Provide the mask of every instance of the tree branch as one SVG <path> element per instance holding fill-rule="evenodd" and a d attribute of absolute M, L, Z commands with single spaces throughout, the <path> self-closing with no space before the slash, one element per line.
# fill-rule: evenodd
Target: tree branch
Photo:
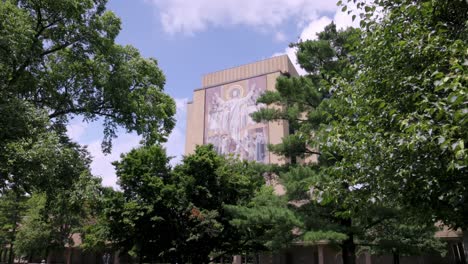
<path fill-rule="evenodd" d="M 47 50 L 40 54 L 40 57 L 43 57 L 44 56 L 55 52 L 66 48 L 74 43 L 75 42 L 67 42 L 63 44 L 49 50 Z"/>
<path fill-rule="evenodd" d="M 85 112 L 88 113 L 96 115 L 114 118 L 116 118 L 116 116 L 112 114 L 101 112 L 98 111 L 100 110 L 107 109 L 112 109 L 110 108 L 101 108 L 98 110 L 94 111 L 90 111 L 89 109 L 83 108 L 69 108 L 71 109 L 67 109 L 59 111 L 54 112 L 48 116 L 51 119 L 61 116 L 69 114 L 80 114 Z"/>
<path fill-rule="evenodd" d="M 306 153 L 310 154 L 321 155 L 323 155 L 319 152 L 315 151 L 313 151 L 306 149 Z"/>
<path fill-rule="evenodd" d="M 387 218 L 381 218 L 379 219 L 374 221 L 364 227 L 365 230 L 370 228 L 378 224 L 379 224 L 385 220 L 389 219 Z"/>

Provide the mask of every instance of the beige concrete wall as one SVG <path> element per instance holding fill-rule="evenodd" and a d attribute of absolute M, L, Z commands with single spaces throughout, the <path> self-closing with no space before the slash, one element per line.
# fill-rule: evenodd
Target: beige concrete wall
<path fill-rule="evenodd" d="M 282 138 L 288 135 L 289 129 L 287 121 L 275 121 L 273 122 L 269 122 L 269 144 L 278 144 L 282 142 Z M 275 87 L 276 83 L 276 79 L 280 76 L 280 72 L 269 74 L 267 76 L 267 90 L 273 91 L 277 89 Z M 281 157 L 269 152 L 269 157 L 270 163 L 277 164 L 282 164 L 286 163 L 285 157 Z M 279 107 L 277 106 L 270 106 L 273 107 Z"/>
<path fill-rule="evenodd" d="M 277 77 L 279 77 L 281 72 L 288 72 L 293 76 L 298 76 L 297 72 L 286 54 L 281 56 L 273 57 L 260 61 L 207 74 L 202 77 L 202 88 L 195 90 L 193 97 L 193 102 L 187 105 L 187 112 L 185 154 L 192 154 L 196 146 L 204 143 L 204 121 L 205 99 L 205 88 L 211 87 L 224 84 L 237 82 L 249 78 L 262 75 L 267 75 L 267 90 L 274 91 Z M 275 122 L 269 122 L 268 127 L 269 144 L 277 144 L 281 142 L 283 137 L 289 133 L 288 125 L 286 121 L 279 121 Z M 269 153 L 269 159 L 270 163 L 283 164 L 287 161 L 282 157 Z"/>
<path fill-rule="evenodd" d="M 195 90 L 193 97 L 193 102 L 187 105 L 187 111 L 186 134 L 185 151 L 185 155 L 193 154 L 195 149 L 196 145 L 203 145 L 204 127 L 204 122 L 205 100 L 205 90 Z"/>
<path fill-rule="evenodd" d="M 279 56 L 270 58 L 260 61 L 244 65 L 223 70 L 207 74 L 203 76 L 202 81 L 202 87 L 209 87 L 240 80 L 252 77 L 280 71 L 284 72 L 293 70 L 292 74 L 297 74 L 296 70 L 290 68 L 291 63 L 286 55 Z"/>
<path fill-rule="evenodd" d="M 290 60 L 288 58 L 288 72 L 293 76 L 299 76 L 299 75 L 296 69 Z"/>

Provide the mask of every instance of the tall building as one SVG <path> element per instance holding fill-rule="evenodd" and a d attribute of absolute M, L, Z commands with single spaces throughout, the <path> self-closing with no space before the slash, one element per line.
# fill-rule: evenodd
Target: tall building
<path fill-rule="evenodd" d="M 242 159 L 251 160 L 264 163 L 274 163 L 279 164 L 284 163 L 284 159 L 268 152 L 267 145 L 280 143 L 281 139 L 288 133 L 288 125 L 285 121 L 275 122 L 256 123 L 251 119 L 250 114 L 259 110 L 264 105 L 256 103 L 257 99 L 263 92 L 275 90 L 276 79 L 282 74 L 288 74 L 292 76 L 298 76 L 297 72 L 287 55 L 283 55 L 244 65 L 203 75 L 201 88 L 195 89 L 192 101 L 187 104 L 187 126 L 185 154 L 191 154 L 197 145 L 208 144 L 212 143 L 219 154 L 232 154 Z"/>

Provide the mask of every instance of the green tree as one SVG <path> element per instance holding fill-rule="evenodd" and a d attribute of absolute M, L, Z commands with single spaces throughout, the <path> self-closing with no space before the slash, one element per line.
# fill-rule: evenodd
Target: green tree
<path fill-rule="evenodd" d="M 263 186 L 248 203 L 237 205 L 231 205 L 225 206 L 233 217 L 231 223 L 240 230 L 239 234 L 245 243 L 244 248 L 246 252 L 261 252 L 277 250 L 284 248 L 300 236 L 293 231 L 298 227 L 302 227 L 302 223 L 293 210 L 288 207 L 288 202 L 286 197 L 277 195 L 271 186 Z"/>
<path fill-rule="evenodd" d="M 354 239 L 355 233 L 350 208 L 342 206 L 340 199 L 348 190 L 349 184 L 343 183 L 336 185 L 344 191 L 336 195 L 333 200 L 321 196 L 323 182 L 326 178 L 322 170 L 329 166 L 333 166 L 333 159 L 339 158 L 339 153 L 323 153 L 319 147 L 320 142 L 326 138 L 326 128 L 335 118 L 335 106 L 341 103 L 332 97 L 335 87 L 336 78 L 353 79 L 356 72 L 351 66 L 354 54 L 360 35 L 360 30 L 350 28 L 342 31 L 336 30 L 336 25 L 332 23 L 326 27 L 324 31 L 317 34 L 318 39 L 313 41 L 306 41 L 296 44 L 298 62 L 309 73 L 305 76 L 295 77 L 285 76 L 278 78 L 275 91 L 267 92 L 259 98 L 257 102 L 279 106 L 265 108 L 253 114 L 254 121 L 263 121 L 286 120 L 289 125 L 289 135 L 283 138 L 280 144 L 269 146 L 271 151 L 289 158 L 291 163 L 280 176 L 286 188 L 288 200 L 298 205 L 289 207 L 296 212 L 303 223 L 299 231 L 300 239 L 313 242 L 320 240 L 327 240 L 334 241 L 342 247 L 343 263 L 354 263 L 356 251 Z M 309 160 L 313 160 L 319 158 L 319 165 L 313 163 L 305 164 Z"/>
<path fill-rule="evenodd" d="M 348 167 L 346 171 L 335 165 L 346 160 L 350 154 L 338 146 L 329 144 L 331 130 L 340 123 L 344 112 L 349 110 L 345 106 L 353 97 L 341 96 L 341 83 L 345 82 L 352 83 L 360 75 L 359 68 L 356 64 L 356 58 L 361 52 L 361 30 L 355 29 L 337 30 L 333 22 L 317 35 L 317 40 L 296 43 L 298 62 L 309 73 L 305 76 L 297 77 L 284 76 L 278 79 L 275 91 L 265 93 L 258 101 L 270 105 L 281 106 L 267 108 L 253 114 L 253 118 L 257 121 L 288 120 L 290 135 L 285 137 L 281 143 L 270 147 L 271 151 L 289 158 L 291 162 L 280 175 L 286 188 L 288 198 L 290 210 L 294 210 L 302 223 L 299 227 L 297 239 L 313 242 L 321 240 L 327 240 L 339 245 L 342 250 L 343 263 L 355 263 L 358 246 L 371 246 L 373 250 L 403 253 L 413 241 L 403 238 L 404 230 L 419 230 L 420 240 L 435 246 L 427 250 L 439 249 L 440 244 L 432 238 L 435 230 L 432 222 L 408 220 L 400 215 L 404 212 L 396 203 L 384 203 L 371 199 L 357 203 L 349 198 L 358 193 L 363 193 L 367 190 L 357 182 L 348 179 L 348 175 L 353 174 L 356 169 Z M 395 242 L 402 238 L 403 243 L 394 243 L 394 249 L 376 242 L 379 238 Z M 355 125 L 350 119 L 349 126 Z M 353 157 L 357 163 L 359 158 Z"/>
<path fill-rule="evenodd" d="M 80 155 L 65 138 L 61 137 L 54 132 L 50 132 L 48 125 L 48 119 L 44 111 L 40 111 L 23 101 L 14 99 L 14 103 L 2 100 L 2 106 L 1 110 L 5 110 L 6 115 L 1 122 L 7 125 L 11 124 L 15 131 L 10 131 L 2 127 L 0 146 L 2 150 L 0 154 L 1 167 L 0 172 L 2 179 L 0 184 L 2 197 L 13 206 L 7 207 L 12 211 L 6 212 L 1 224 L 12 227 L 10 228 L 7 242 L 10 250 L 8 261 L 12 263 L 17 228 L 22 219 L 23 213 L 21 203 L 26 195 L 30 195 L 34 192 L 53 192 L 55 188 L 59 189 L 68 186 L 75 176 L 73 169 L 79 170 L 79 167 L 73 167 L 77 160 L 81 160 Z"/>
<path fill-rule="evenodd" d="M 160 146 L 155 145 L 135 149 L 122 156 L 121 161 L 114 163 L 122 192 L 116 193 L 110 201 L 110 207 L 106 211 L 106 218 L 112 220 L 108 221 L 110 239 L 126 252 L 137 258 L 139 262 L 159 260 L 174 263 L 208 263 L 210 258 L 242 252 L 243 246 L 249 243 L 242 240 L 241 234 L 235 226 L 230 224 L 231 216 L 225 206 L 246 202 L 254 195 L 254 191 L 262 185 L 263 179 L 260 168 L 254 164 L 228 159 L 217 154 L 211 145 L 198 147 L 193 155 L 186 156 L 180 165 L 171 170 L 168 157 Z"/>
<path fill-rule="evenodd" d="M 119 191 L 115 191 L 112 187 L 101 187 L 97 193 L 98 194 L 89 206 L 89 217 L 83 224 L 80 230 L 82 241 L 81 248 L 86 251 L 97 252 L 102 252 L 111 247 L 117 251 L 119 247 L 118 243 L 112 243 L 111 238 L 118 235 L 111 235 L 111 229 L 115 232 L 117 228 L 111 226 L 113 222 L 108 216 L 111 216 L 111 211 L 115 209 L 114 204 L 121 193 Z"/>
<path fill-rule="evenodd" d="M 85 195 L 94 195 L 100 184 L 89 175 L 89 156 L 85 149 L 70 141 L 65 134 L 67 121 L 79 114 L 88 122 L 102 119 L 104 124 L 103 150 L 110 153 L 112 140 L 119 126 L 143 136 L 144 143 L 151 144 L 164 141 L 174 125 L 175 104 L 171 98 L 163 92 L 164 76 L 154 58 L 144 59 L 134 47 L 116 45 L 115 39 L 120 30 L 120 20 L 111 12 L 105 10 L 106 0 L 33 1 L 8 0 L 0 2 L 0 117 L 0 185 L 2 197 L 17 197 L 45 195 L 45 204 L 40 217 L 30 217 L 22 232 L 22 239 L 35 238 L 28 233 L 43 225 L 39 220 L 51 228 L 48 247 L 61 247 L 70 241 L 70 234 L 82 227 L 82 221 L 88 221 L 88 209 L 93 208 L 91 201 L 82 197 L 84 189 L 90 191 Z M 1 224 L 11 226 L 8 244 L 13 253 L 16 228 L 22 217 L 4 217 Z M 17 251 L 30 255 L 26 246 Z M 88 185 L 83 182 L 84 178 L 89 180 Z M 82 183 L 81 189 L 74 188 Z M 37 211 L 28 211 L 35 215 Z"/>
<path fill-rule="evenodd" d="M 18 224 L 23 217 L 26 206 L 25 202 L 27 198 L 23 195 L 19 195 L 11 190 L 7 190 L 9 191 L 2 192 L 0 196 L 0 244 L 2 248 L 1 253 L 9 263 L 12 262 L 14 254 L 13 250 L 18 228 Z"/>
<path fill-rule="evenodd" d="M 243 235 L 239 229 L 230 222 L 234 218 L 227 207 L 231 205 L 238 205 L 245 204 L 251 200 L 255 192 L 264 184 L 263 173 L 264 169 L 262 165 L 238 160 L 218 155 L 212 145 L 197 147 L 194 154 L 184 157 L 182 163 L 174 169 L 174 179 L 179 189 L 184 190 L 184 206 L 189 213 L 186 233 L 181 235 L 181 245 L 179 254 L 184 255 L 195 262 L 205 263 L 209 260 L 209 256 L 216 257 L 229 256 L 250 249 L 249 245 L 252 238 Z"/>
<path fill-rule="evenodd" d="M 468 157 L 465 148 L 467 137 L 467 72 L 468 2 L 459 0 L 451 1 L 394 1 L 380 0 L 371 5 L 358 0 L 365 36 L 362 40 L 361 49 L 356 56 L 355 66 L 360 72 L 352 82 L 341 80 L 335 96 L 343 99 L 340 116 L 329 131 L 329 137 L 322 150 L 337 149 L 344 156 L 330 170 L 330 174 L 341 175 L 335 177 L 362 186 L 346 198 L 346 203 L 364 204 L 371 200 L 386 204 L 395 202 L 405 210 L 409 210 L 422 218 L 440 221 L 453 228 L 468 229 L 467 215 L 468 206 L 466 202 L 468 181 L 467 174 Z M 328 189 L 332 192 L 337 191 L 332 182 Z"/>
<path fill-rule="evenodd" d="M 46 198 L 44 194 L 35 194 L 27 200 L 27 209 L 24 216 L 16 238 L 16 244 L 14 249 L 17 256 L 24 257 L 41 256 L 41 258 L 47 259 L 46 248 L 48 248 L 51 238 L 53 227 L 50 223 L 46 222 L 43 216 L 46 202 Z"/>
<path fill-rule="evenodd" d="M 173 230 L 171 226 L 173 218 L 171 214 L 177 214 L 178 206 L 172 210 L 170 203 L 178 198 L 177 192 L 170 184 L 170 171 L 169 160 L 164 149 L 158 145 L 136 148 L 121 157 L 121 161 L 114 163 L 119 184 L 122 190 L 121 194 L 115 195 L 111 202 L 111 208 L 107 211 L 108 218 L 112 218 L 111 225 L 111 239 L 131 255 L 138 258 L 139 263 L 146 261 L 152 261 L 153 257 L 158 257 L 161 253 L 169 251 L 171 247 L 171 240 L 167 237 Z"/>
<path fill-rule="evenodd" d="M 50 251 L 55 249 L 63 249 L 67 246 L 74 246 L 73 235 L 81 232 L 86 224 L 93 220 L 92 208 L 100 196 L 101 180 L 92 176 L 84 171 L 80 175 L 76 175 L 76 179 L 72 182 L 70 186 L 63 188 L 59 186 L 52 191 L 46 192 L 35 192 L 28 201 L 28 209 L 20 223 L 16 240 L 17 247 L 15 249 L 15 253 L 19 256 L 41 256 L 46 259 Z M 65 258 L 69 263 L 69 258 L 65 254 Z M 74 167 L 79 167 L 75 163 Z"/>
<path fill-rule="evenodd" d="M 149 144 L 164 141 L 174 126 L 175 105 L 172 99 L 163 92 L 165 78 L 154 58 L 146 59 L 142 58 L 137 50 L 130 46 L 121 46 L 114 43 L 121 26 L 120 20 L 111 12 L 105 10 L 106 0 L 78 0 L 56 1 L 9 0 L 0 2 L 0 88 L 3 101 L 13 101 L 18 98 L 47 111 L 49 117 L 58 129 L 63 129 L 69 118 L 75 115 L 82 115 L 85 121 L 93 121 L 99 118 L 103 118 L 104 130 L 103 150 L 109 152 L 111 148 L 111 140 L 115 137 L 118 125 L 129 131 L 134 131 L 143 136 L 144 141 Z M 14 135 L 16 127 L 3 127 Z"/>
<path fill-rule="evenodd" d="M 1 104 L 3 112 L 10 114 L 1 119 L 2 124 L 13 126 L 11 130 L 2 128 L 0 144 L 1 149 L 0 158 L 1 163 L 0 172 L 2 178 L 1 187 L 1 194 L 5 201 L 12 205 L 0 220 L 2 225 L 11 227 L 8 232 L 8 238 L 5 242 L 10 246 L 9 262 L 13 262 L 13 252 L 29 255 L 35 251 L 39 253 L 36 249 L 25 251 L 15 249 L 16 242 L 22 243 L 23 248 L 29 243 L 16 240 L 17 227 L 22 226 L 26 232 L 21 238 L 34 238 L 34 234 L 28 234 L 28 232 L 43 225 L 28 220 L 31 226 L 27 226 L 23 223 L 24 207 L 20 204 L 26 197 L 44 194 L 45 198 L 45 203 L 41 221 L 50 228 L 51 237 L 47 240 L 48 248 L 61 247 L 70 242 L 70 237 L 84 215 L 84 198 L 75 198 L 79 191 L 86 190 L 84 180 L 94 181 L 89 172 L 90 157 L 87 151 L 80 146 L 72 142 L 64 135 L 64 131 L 56 131 L 51 128 L 49 120 L 45 111 L 39 110 L 30 104 L 20 99 L 8 101 L 2 100 Z M 81 184 L 81 188 L 76 188 L 77 184 Z M 40 219 L 35 216 L 29 219 Z M 37 213 L 37 210 L 30 213 Z"/>
<path fill-rule="evenodd" d="M 0 123 L 0 146 L 1 150 L 0 155 L 0 186 L 2 191 L 13 190 L 19 194 L 26 192 L 30 192 L 35 184 L 40 184 L 41 178 L 52 172 L 50 169 L 53 164 L 53 160 L 50 155 L 57 152 L 53 149 L 58 141 L 57 134 L 53 133 L 49 133 L 48 124 L 48 119 L 45 112 L 37 109 L 25 102 L 17 99 L 9 101 L 2 97 L 0 100 L 0 109 L 2 116 Z"/>

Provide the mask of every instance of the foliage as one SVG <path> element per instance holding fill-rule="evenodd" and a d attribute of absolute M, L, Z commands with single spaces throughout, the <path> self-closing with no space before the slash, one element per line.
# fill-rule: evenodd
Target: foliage
<path fill-rule="evenodd" d="M 65 189 L 55 190 L 56 194 L 52 196 L 50 193 L 34 193 L 28 201 L 28 209 L 18 230 L 15 252 L 19 255 L 27 256 L 37 254 L 46 257 L 50 249 L 64 248 L 66 246 L 74 246 L 74 241 L 72 236 L 80 231 L 87 221 L 92 221 L 91 208 L 98 194 L 98 189 L 100 185 L 100 179 L 95 178 L 87 174 L 82 174 L 69 188 Z"/>
<path fill-rule="evenodd" d="M 348 257 L 354 260 L 355 248 L 353 237 L 355 233 L 350 213 L 347 208 L 342 206 L 339 195 L 346 195 L 347 186 L 340 184 L 335 186 L 343 191 L 335 196 L 333 201 L 323 194 L 323 183 L 327 178 L 323 171 L 328 166 L 333 166 L 334 160 L 339 157 L 338 153 L 323 153 L 319 147 L 321 140 L 327 136 L 322 128 L 328 126 L 335 118 L 335 108 L 340 102 L 332 97 L 335 87 L 336 78 L 352 79 L 355 71 L 351 66 L 359 38 L 360 31 L 356 29 L 337 30 L 336 25 L 332 23 L 326 27 L 324 31 L 316 35 L 318 40 L 296 43 L 298 60 L 302 67 L 308 71 L 308 75 L 296 77 L 286 76 L 278 78 L 275 91 L 268 92 L 259 98 L 258 102 L 278 106 L 263 109 L 253 114 L 254 121 L 264 121 L 287 120 L 289 125 L 289 135 L 283 138 L 282 143 L 269 147 L 271 151 L 289 158 L 291 163 L 284 172 L 280 173 L 280 178 L 285 186 L 288 200 L 293 206 L 289 209 L 294 211 L 301 223 L 297 231 L 300 239 L 311 243 L 323 240 L 333 241 L 341 245 L 344 264 L 348 261 Z M 319 166 L 315 163 L 318 158 Z"/>
<path fill-rule="evenodd" d="M 367 244 L 371 250 L 371 252 L 379 254 L 392 252 L 401 255 L 420 255 L 421 253 L 432 254 L 437 253 L 441 255 L 446 254 L 447 246 L 445 242 L 434 236 L 435 232 L 440 230 L 432 222 L 426 221 L 422 221 L 416 217 L 407 215 L 407 213 L 401 212 L 394 217 L 383 219 L 381 224 L 373 226 L 366 231 L 366 233 L 361 236 L 363 245 Z"/>
<path fill-rule="evenodd" d="M 42 179 L 47 180 L 46 175 L 52 174 L 54 166 L 54 160 L 52 155 L 58 151 L 54 148 L 58 145 L 58 136 L 54 133 L 48 133 L 48 119 L 44 111 L 37 110 L 29 104 L 19 100 L 6 100 L 3 97 L 0 101 L 0 113 L 4 118 L 1 119 L 0 134 L 0 161 L 2 165 L 0 168 L 0 186 L 3 190 L 14 189 L 17 193 L 28 192 L 32 191 L 33 186 L 42 185 Z"/>
<path fill-rule="evenodd" d="M 105 213 L 109 228 L 110 240 L 141 261 L 149 261 L 153 260 L 187 262 L 207 262 L 209 257 L 235 253 L 243 249 L 243 243 L 237 228 L 229 223 L 231 218 L 224 206 L 238 204 L 248 201 L 256 189 L 261 186 L 263 179 L 257 165 L 224 158 L 216 153 L 211 145 L 197 147 L 194 154 L 185 157 L 180 165 L 171 170 L 168 157 L 160 146 L 154 145 L 135 149 L 123 156 L 121 161 L 114 163 L 122 193 L 115 193 Z"/>
<path fill-rule="evenodd" d="M 17 227 L 20 220 L 22 219 L 26 205 L 25 203 L 26 197 L 22 196 L 18 196 L 17 194 L 10 190 L 1 194 L 0 199 L 0 244 L 3 248 L 10 243 L 15 240 Z"/>
<path fill-rule="evenodd" d="M 169 96 L 163 93 L 164 75 L 158 67 L 155 59 L 144 59 L 134 47 L 115 45 L 115 40 L 120 30 L 120 20 L 111 12 L 105 10 L 106 0 L 35 1 L 27 0 L 9 0 L 0 2 L 0 89 L 4 100 L 24 99 L 37 107 L 46 110 L 48 115 L 55 123 L 57 128 L 62 129 L 71 115 L 82 115 L 86 121 L 92 121 L 101 116 L 104 120 L 104 132 L 103 149 L 109 153 L 111 146 L 111 141 L 116 135 L 117 126 L 121 126 L 130 131 L 134 131 L 142 135 L 147 144 L 164 141 L 174 126 L 173 116 L 175 111 L 175 104 Z M 15 134 L 15 126 L 7 128 Z"/>
<path fill-rule="evenodd" d="M 107 219 L 97 212 L 117 200 L 118 194 L 102 188 L 100 180 L 91 176 L 89 171 L 90 157 L 86 149 L 72 142 L 66 135 L 66 126 L 69 120 L 79 114 L 87 122 L 103 119 L 104 129 L 103 150 L 108 153 L 119 126 L 143 136 L 144 144 L 164 142 L 174 125 L 175 103 L 163 90 L 165 79 L 155 59 L 144 59 L 134 47 L 116 45 L 115 40 L 120 30 L 120 20 L 111 12 L 105 10 L 106 0 L 79 0 L 56 1 L 8 0 L 0 2 L 0 117 L 0 203 L 3 214 L 0 218 L 0 236 L 2 244 L 9 244 L 10 255 L 9 262 L 13 261 L 12 254 L 13 250 L 22 255 L 45 253 L 50 249 L 72 244 L 71 234 L 78 232 L 88 235 L 83 247 L 96 249 L 105 245 L 104 237 L 108 237 L 109 229 Z M 22 211 L 24 199 L 29 199 L 27 212 Z M 92 228 L 93 220 L 100 224 Z"/>
<path fill-rule="evenodd" d="M 178 196 L 175 189 L 170 184 L 170 168 L 168 164 L 169 159 L 161 147 L 156 145 L 134 149 L 121 157 L 121 161 L 114 163 L 122 192 L 111 195 L 109 203 L 110 207 L 106 211 L 106 218 L 110 220 L 110 229 L 111 241 L 134 256 L 139 256 L 140 260 L 146 257 L 158 256 L 162 252 L 169 250 L 171 240 L 167 237 L 173 229 L 171 228 L 172 213 L 178 213 L 171 210 L 171 204 Z"/>
<path fill-rule="evenodd" d="M 271 187 L 264 186 L 258 191 L 257 191 L 254 198 L 246 204 L 240 205 L 235 205 L 227 206 L 228 211 L 234 216 L 231 222 L 235 227 L 239 228 L 241 237 L 246 241 L 245 247 L 251 251 L 258 252 L 279 249 L 283 248 L 298 236 L 292 231 L 302 224 L 293 211 L 288 208 L 287 200 L 284 197 L 276 195 Z"/>
<path fill-rule="evenodd" d="M 44 194 L 34 194 L 27 202 L 27 210 L 17 234 L 15 252 L 19 256 L 23 256 L 35 254 L 41 256 L 45 256 L 45 249 L 49 246 L 51 235 L 53 228 L 52 224 L 44 221 L 43 214 L 45 209 L 46 197 Z"/>
<path fill-rule="evenodd" d="M 4 242 L 12 245 L 8 248 L 12 253 L 16 240 L 17 228 L 20 224 L 24 213 L 21 201 L 35 193 L 47 193 L 46 202 L 46 208 L 58 209 L 59 203 L 52 203 L 68 197 L 60 196 L 75 183 L 82 173 L 87 170 L 90 160 L 87 153 L 84 149 L 73 143 L 64 135 L 51 130 L 50 123 L 45 111 L 39 110 L 24 101 L 18 99 L 10 100 L 2 97 L 0 104 L 0 109 L 5 116 L 1 122 L 12 127 L 1 127 L 0 156 L 0 161 L 2 165 L 0 169 L 0 178 L 1 194 L 7 204 L 12 204 L 1 220 L 1 225 L 10 226 L 8 233 L 8 239 Z M 68 209 L 57 213 L 57 215 L 67 215 Z M 59 221 L 57 229 L 61 228 L 63 223 Z M 10 263 L 13 257 L 8 257 Z M 43 217 L 44 222 L 48 218 Z M 65 242 L 59 244 L 64 245 Z"/>
<path fill-rule="evenodd" d="M 394 178 L 394 173 L 404 162 L 409 166 L 405 171 L 411 175 L 418 165 L 421 169 L 433 163 L 439 163 L 440 159 L 434 157 L 428 164 L 424 162 L 429 154 L 424 150 L 406 146 L 403 152 L 418 153 L 418 160 L 407 156 L 405 161 L 386 156 L 388 150 L 399 152 L 399 141 L 382 143 L 381 139 L 390 130 L 399 131 L 403 126 L 392 127 L 393 118 L 405 112 L 400 107 L 411 105 L 410 98 L 401 101 L 402 97 L 408 97 L 404 83 L 401 91 L 394 91 L 404 74 L 396 74 L 390 79 L 378 78 L 404 69 L 402 61 L 397 66 L 381 59 L 383 55 L 396 53 L 398 49 L 389 45 L 390 38 L 398 38 L 401 45 L 405 35 L 397 36 L 392 28 L 385 32 L 377 31 L 387 23 L 400 28 L 399 21 L 384 12 L 391 17 L 381 22 L 375 21 L 362 32 L 355 29 L 337 30 L 334 24 L 327 26 L 324 31 L 317 35 L 318 40 L 296 43 L 298 61 L 309 74 L 298 77 L 283 76 L 278 79 L 276 91 L 266 93 L 257 101 L 275 106 L 254 113 L 253 118 L 257 121 L 288 120 L 290 135 L 284 138 L 281 144 L 270 146 L 271 151 L 290 158 L 291 164 L 280 176 L 286 188 L 289 202 L 298 205 L 293 209 L 301 222 L 299 230 L 302 240 L 313 242 L 326 239 L 342 246 L 343 263 L 354 263 L 356 248 L 359 244 L 370 246 L 374 250 L 405 254 L 420 252 L 424 250 L 438 250 L 445 245 L 433 238 L 435 230 L 432 218 L 419 218 L 419 222 L 405 214 L 407 208 L 403 200 L 408 198 L 407 193 L 401 191 L 401 182 Z M 412 57 L 407 54 L 398 54 L 400 60 L 411 58 L 405 65 L 414 66 L 414 58 L 419 51 L 411 45 Z M 373 99 L 384 94 L 393 95 L 392 102 L 386 98 Z M 394 187 L 381 192 L 391 185 L 379 185 L 386 180 Z M 385 108 L 390 105 L 396 108 L 390 114 Z M 377 9 L 362 6 L 367 13 Z M 415 131 L 411 137 L 416 138 L 421 135 Z M 385 48 L 385 52 L 374 47 L 379 45 Z M 421 60 L 412 73 L 422 65 Z M 459 131 L 459 127 L 455 125 L 453 132 Z M 408 184 L 414 184 L 413 179 L 408 179 Z M 410 123 L 418 125 L 414 118 Z M 395 199 L 396 194 L 400 196 L 402 200 Z M 388 34 L 388 39 L 383 39 L 384 34 Z M 413 189 L 419 194 L 422 189 Z M 389 165 L 385 171 L 383 163 Z M 422 80 L 420 75 L 414 81 Z M 424 92 L 417 95 L 424 98 Z M 314 164 L 315 156 L 319 162 Z M 462 95 L 467 92 L 458 90 Z M 424 113 L 420 107 L 419 113 Z"/>
<path fill-rule="evenodd" d="M 187 255 L 197 253 L 196 259 L 205 261 L 211 253 L 214 257 L 239 253 L 246 249 L 250 238 L 244 237 L 238 228 L 231 224 L 232 216 L 226 209 L 230 205 L 238 205 L 247 203 L 254 196 L 254 192 L 264 184 L 263 173 L 264 169 L 262 165 L 219 156 L 215 151 L 212 145 L 197 147 L 194 154 L 184 157 L 182 164 L 174 169 L 175 180 L 178 184 L 178 188 L 184 190 L 186 207 L 191 212 L 188 235 L 182 252 Z"/>
<path fill-rule="evenodd" d="M 89 216 L 80 228 L 80 232 L 82 240 L 80 247 L 86 251 L 101 252 L 110 247 L 117 247 L 116 245 L 112 245 L 110 238 L 112 237 L 111 232 L 111 220 L 106 217 L 113 208 L 113 201 L 120 193 L 109 187 L 103 187 L 95 194 L 98 194 L 92 201 L 88 208 L 89 210 Z"/>
<path fill-rule="evenodd" d="M 438 220 L 454 228 L 467 228 L 467 173 L 468 157 L 464 146 L 467 139 L 467 72 L 466 55 L 468 8 L 466 1 L 391 1 L 383 0 L 371 5 L 362 4 L 362 24 L 365 29 L 360 51 L 356 57 L 355 68 L 360 70 L 354 82 L 340 81 L 335 96 L 343 99 L 340 116 L 331 126 L 328 139 L 323 145 L 322 151 L 337 150 L 344 156 L 330 170 L 330 174 L 341 175 L 339 179 L 353 185 L 362 186 L 347 197 L 345 203 L 360 205 L 374 201 L 385 204 L 397 202 L 403 208 L 434 222 Z M 337 190 L 332 186 L 338 182 L 330 182 L 330 192 Z"/>
<path fill-rule="evenodd" d="M 72 142 L 64 135 L 64 131 L 56 131 L 51 128 L 49 120 L 45 112 L 20 99 L 9 100 L 2 98 L 0 103 L 2 112 L 5 116 L 1 123 L 12 127 L 7 128 L 2 126 L 0 146 L 2 150 L 0 154 L 0 161 L 2 165 L 0 171 L 2 189 L 1 194 L 5 205 L 9 205 L 0 220 L 0 224 L 9 228 L 4 243 L 10 244 L 10 250 L 22 255 L 46 253 L 47 248 L 62 247 L 70 243 L 70 236 L 86 217 L 86 208 L 93 198 L 84 196 L 86 192 L 90 191 L 91 185 L 96 186 L 101 184 L 89 175 L 90 156 L 85 149 Z M 26 213 L 21 204 L 27 197 L 31 197 L 30 208 Z M 15 249 L 16 242 L 20 247 Z"/>

